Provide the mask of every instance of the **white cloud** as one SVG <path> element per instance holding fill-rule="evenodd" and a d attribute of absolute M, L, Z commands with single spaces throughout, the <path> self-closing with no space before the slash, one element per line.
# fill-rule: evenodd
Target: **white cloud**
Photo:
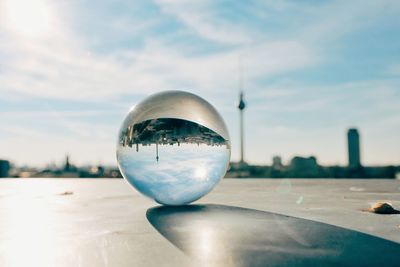
<path fill-rule="evenodd" d="M 385 73 L 386 74 L 392 75 L 400 77 L 400 64 L 394 64 L 389 66 Z"/>
<path fill-rule="evenodd" d="M 31 95 L 69 99 L 104 99 L 126 93 L 134 93 L 143 94 L 166 89 L 187 88 L 203 88 L 209 91 L 228 91 L 232 87 L 236 88 L 236 78 L 232 82 L 232 77 L 237 77 L 237 64 L 239 55 L 243 56 L 247 78 L 261 77 L 307 66 L 314 63 L 313 55 L 307 48 L 295 42 L 280 42 L 266 43 L 240 49 L 201 56 L 193 56 L 189 57 L 174 48 L 168 48 L 151 40 L 143 50 L 119 52 L 115 55 L 97 55 L 89 52 L 83 48 L 66 46 L 61 40 L 52 40 L 38 44 L 17 44 L 12 47 L 7 47 L 4 52 L 16 57 L 8 60 L 7 69 L 0 74 L 0 81 L 6 90 Z"/>
<path fill-rule="evenodd" d="M 162 11 L 166 13 L 174 16 L 195 33 L 203 38 L 225 44 L 243 44 L 251 42 L 252 38 L 247 29 L 239 25 L 235 25 L 227 23 L 223 20 L 221 20 L 212 12 L 213 10 L 212 1 L 187 1 L 165 0 L 155 0 L 160 6 Z"/>
<path fill-rule="evenodd" d="M 156 35 L 147 36 L 142 47 L 127 47 L 109 51 L 105 54 L 96 53 L 89 47 L 94 41 L 71 31 L 67 24 L 59 23 L 53 34 L 34 40 L 15 36 L 9 33 L 0 34 L 0 56 L 4 58 L 3 63 L 5 67 L 0 74 L 0 82 L 5 93 L 14 92 L 29 95 L 53 98 L 74 99 L 109 99 L 124 94 L 148 94 L 159 90 L 178 89 L 200 90 L 204 92 L 228 92 L 237 88 L 238 64 L 239 55 L 243 57 L 246 78 L 249 79 L 282 73 L 289 70 L 294 70 L 316 64 L 317 58 L 311 49 L 300 42 L 292 40 L 261 41 L 256 43 L 248 43 L 249 33 L 248 29 L 242 31 L 232 22 L 221 21 L 210 9 L 210 4 L 202 1 L 188 2 L 158 1 L 163 10 L 178 17 L 195 30 L 197 34 L 217 42 L 224 41 L 241 44 L 226 50 L 221 50 L 199 55 L 188 55 L 191 48 L 178 43 L 171 43 Z M 140 24 L 130 28 L 128 24 L 137 25 L 131 18 L 118 18 L 110 23 L 117 34 L 134 34 L 150 27 L 159 21 L 159 17 Z M 132 29 L 133 33 L 125 30 Z"/>

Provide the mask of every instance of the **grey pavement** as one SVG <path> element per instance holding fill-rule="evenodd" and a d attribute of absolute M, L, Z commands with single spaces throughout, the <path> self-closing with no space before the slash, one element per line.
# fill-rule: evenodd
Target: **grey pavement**
<path fill-rule="evenodd" d="M 364 266 L 382 264 L 396 266 L 400 248 L 400 215 L 381 215 L 365 212 L 369 205 L 377 201 L 387 201 L 400 210 L 400 180 L 266 179 L 225 179 L 209 194 L 189 207 L 180 208 L 162 207 L 139 194 L 122 179 L 0 179 L 0 266 L 275 266 L 360 265 Z"/>

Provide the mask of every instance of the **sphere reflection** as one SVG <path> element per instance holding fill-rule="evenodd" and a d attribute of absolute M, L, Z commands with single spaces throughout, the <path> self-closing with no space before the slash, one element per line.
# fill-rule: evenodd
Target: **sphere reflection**
<path fill-rule="evenodd" d="M 216 110 L 207 102 L 203 99 L 190 93 L 179 91 L 169 91 L 157 94 L 146 99 L 131 110 L 122 125 L 119 135 L 119 141 L 117 147 L 117 158 L 120 170 L 125 179 L 140 192 L 161 204 L 172 205 L 180 205 L 189 203 L 200 198 L 212 190 L 225 174 L 229 163 L 230 155 L 230 148 L 229 135 L 223 120 Z"/>

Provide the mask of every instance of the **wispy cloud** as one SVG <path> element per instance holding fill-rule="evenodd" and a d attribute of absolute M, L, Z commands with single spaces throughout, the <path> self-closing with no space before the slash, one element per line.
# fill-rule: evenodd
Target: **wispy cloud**
<path fill-rule="evenodd" d="M 156 2 L 159 4 L 162 11 L 175 17 L 185 25 L 189 30 L 205 39 L 218 42 L 218 43 L 235 45 L 236 44 L 245 44 L 251 42 L 252 39 L 246 28 L 240 25 L 236 25 L 231 23 L 228 23 L 216 15 L 213 8 L 213 1 L 187 1 L 165 0 L 157 0 Z"/>
<path fill-rule="evenodd" d="M 399 64 L 395 64 L 391 65 L 387 68 L 386 73 L 387 74 L 395 76 L 399 78 L 400 76 L 400 62 Z"/>

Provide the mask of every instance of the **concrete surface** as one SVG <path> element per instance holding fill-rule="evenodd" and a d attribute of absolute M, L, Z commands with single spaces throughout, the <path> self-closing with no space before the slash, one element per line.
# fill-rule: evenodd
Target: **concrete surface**
<path fill-rule="evenodd" d="M 396 266 L 396 259 L 400 253 L 400 215 L 383 215 L 373 214 L 365 211 L 371 203 L 378 201 L 390 201 L 396 209 L 400 209 L 400 180 L 356 180 L 242 179 L 225 179 L 208 195 L 191 207 L 181 208 L 163 208 L 138 193 L 123 180 L 101 179 L 0 179 L 0 266 L 269 266 L 356 265 L 361 262 L 363 266 L 374 265 Z"/>

